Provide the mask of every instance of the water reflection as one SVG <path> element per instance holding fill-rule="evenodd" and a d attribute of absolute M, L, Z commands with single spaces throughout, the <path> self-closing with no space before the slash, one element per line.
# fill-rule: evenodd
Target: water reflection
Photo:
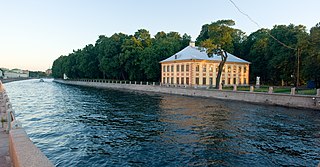
<path fill-rule="evenodd" d="M 49 82 L 40 83 L 36 80 L 6 83 L 7 90 L 15 109 L 27 132 L 38 147 L 53 161 L 56 166 L 279 166 L 283 165 L 298 166 L 315 166 L 319 162 L 320 142 L 320 113 L 316 111 L 290 109 L 286 108 L 256 105 L 210 99 L 168 95 L 107 90 L 70 86 Z"/>

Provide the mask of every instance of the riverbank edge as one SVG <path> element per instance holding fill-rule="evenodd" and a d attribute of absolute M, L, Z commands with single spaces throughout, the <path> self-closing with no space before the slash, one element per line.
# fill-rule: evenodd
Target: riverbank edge
<path fill-rule="evenodd" d="M 11 78 L 9 79 L 0 79 L 0 80 L 3 84 L 6 83 L 18 81 L 20 81 L 32 79 L 33 78 Z"/>
<path fill-rule="evenodd" d="M 54 167 L 53 163 L 49 160 L 45 154 L 35 145 L 29 137 L 26 132 L 23 128 L 18 128 L 20 129 L 14 129 L 10 130 L 9 135 L 9 147 L 10 157 L 12 161 L 14 167 Z"/>
<path fill-rule="evenodd" d="M 271 93 L 253 92 L 240 91 L 218 90 L 211 90 L 191 88 L 170 87 L 155 85 L 128 84 L 124 83 L 112 83 L 100 82 L 97 80 L 88 80 L 84 81 L 74 80 L 68 80 L 54 79 L 53 82 L 64 84 L 81 86 L 101 88 L 108 88 L 121 90 L 125 90 L 142 91 L 160 93 L 172 94 L 190 96 L 212 98 L 226 100 L 231 100 L 245 102 L 260 104 L 281 106 L 293 108 L 302 108 L 309 109 L 320 110 L 320 96 L 300 95 L 278 94 Z"/>

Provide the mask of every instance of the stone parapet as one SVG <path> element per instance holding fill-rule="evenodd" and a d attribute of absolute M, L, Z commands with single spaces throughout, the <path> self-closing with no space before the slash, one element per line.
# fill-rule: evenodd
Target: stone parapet
<path fill-rule="evenodd" d="M 49 160 L 33 143 L 29 138 L 24 129 L 11 129 L 9 135 L 9 148 L 11 160 L 14 167 L 54 167 L 54 166 Z"/>

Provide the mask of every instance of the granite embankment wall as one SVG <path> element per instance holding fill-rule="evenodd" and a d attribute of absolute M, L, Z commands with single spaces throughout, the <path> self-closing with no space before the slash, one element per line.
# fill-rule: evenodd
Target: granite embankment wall
<path fill-rule="evenodd" d="M 319 89 L 317 95 L 313 96 L 303 95 L 299 95 L 281 94 L 254 92 L 240 91 L 218 90 L 211 90 L 191 88 L 170 87 L 155 85 L 130 84 L 124 83 L 112 83 L 104 81 L 94 80 L 53 80 L 56 82 L 65 84 L 82 86 L 102 88 L 122 89 L 137 91 L 143 91 L 164 93 L 182 95 L 214 98 L 226 100 L 233 100 L 253 103 L 257 103 L 269 105 L 276 105 L 289 107 L 300 108 L 306 108 L 311 109 L 320 110 L 320 100 Z"/>
<path fill-rule="evenodd" d="M 33 143 L 28 136 L 24 129 L 20 128 L 16 129 L 14 129 L 10 130 L 9 137 L 9 145 L 10 157 L 12 161 L 13 166 L 16 167 L 52 167 L 54 166 L 49 160 Z"/>

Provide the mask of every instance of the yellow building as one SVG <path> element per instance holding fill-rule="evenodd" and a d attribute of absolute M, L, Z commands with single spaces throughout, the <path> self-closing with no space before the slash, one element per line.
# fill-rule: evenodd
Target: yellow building
<path fill-rule="evenodd" d="M 205 49 L 200 47 L 196 47 L 192 41 L 189 46 L 168 58 L 160 62 L 161 64 L 161 80 L 162 84 L 187 85 L 194 85 L 205 86 L 216 85 L 216 75 L 217 77 L 219 63 L 221 62 L 221 57 L 217 55 L 214 55 L 211 57 L 208 56 Z M 223 70 L 220 82 L 225 85 L 248 85 L 249 79 L 249 62 L 239 58 L 229 53 L 228 52 L 228 57 Z"/>

